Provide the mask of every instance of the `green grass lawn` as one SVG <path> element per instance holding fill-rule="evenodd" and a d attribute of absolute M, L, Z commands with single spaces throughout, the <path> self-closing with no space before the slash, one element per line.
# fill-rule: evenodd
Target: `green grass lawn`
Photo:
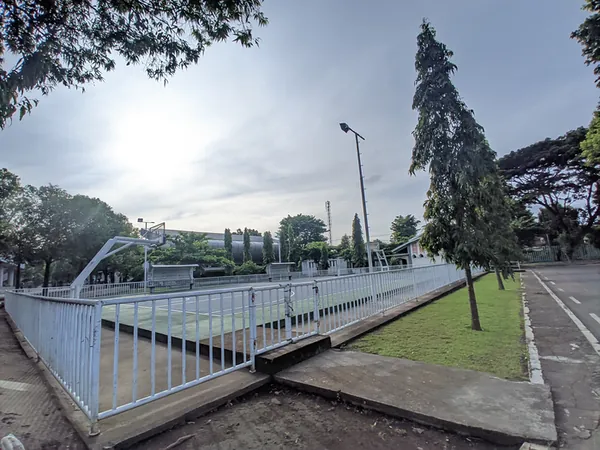
<path fill-rule="evenodd" d="M 478 332 L 470 330 L 470 313 L 467 290 L 464 288 L 403 317 L 388 325 L 350 344 L 350 349 L 387 356 L 410 359 L 430 363 L 488 372 L 500 377 L 513 380 L 527 380 L 527 351 L 525 343 L 518 273 L 515 282 L 505 280 L 506 291 L 499 291 L 494 274 L 489 274 L 476 281 L 475 288 L 483 332 Z"/>

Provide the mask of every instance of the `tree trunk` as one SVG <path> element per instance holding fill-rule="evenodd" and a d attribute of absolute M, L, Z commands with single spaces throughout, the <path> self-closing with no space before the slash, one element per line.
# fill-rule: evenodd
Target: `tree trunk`
<path fill-rule="evenodd" d="M 47 287 L 49 286 L 52 258 L 50 257 L 44 261 L 45 265 L 44 269 L 43 290 L 42 289 L 43 295 L 47 295 L 48 291 Z"/>
<path fill-rule="evenodd" d="M 502 276 L 498 268 L 495 268 L 495 271 L 499 290 L 505 290 L 505 287 L 503 281 Z"/>
<path fill-rule="evenodd" d="M 468 291 L 469 299 L 471 314 L 471 326 L 472 330 L 478 331 L 482 331 L 480 323 L 478 311 L 471 270 L 470 265 L 465 266 L 465 272 L 466 280 Z"/>
<path fill-rule="evenodd" d="M 19 259 L 17 262 L 17 265 L 15 277 L 15 287 L 16 289 L 20 289 L 21 281 L 21 262 Z"/>

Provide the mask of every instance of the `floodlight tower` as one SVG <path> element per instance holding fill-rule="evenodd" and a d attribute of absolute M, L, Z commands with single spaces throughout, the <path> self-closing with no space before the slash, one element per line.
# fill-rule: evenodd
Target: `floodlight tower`
<path fill-rule="evenodd" d="M 332 239 L 332 226 L 331 211 L 331 207 L 330 202 L 328 199 L 325 203 L 325 205 L 327 216 L 328 225 L 329 243 L 332 247 L 333 244 Z"/>
<path fill-rule="evenodd" d="M 366 246 L 368 262 L 369 272 L 373 272 L 373 267 L 371 251 L 369 226 L 368 223 L 368 218 L 365 195 L 364 182 L 359 144 L 359 138 L 364 141 L 366 139 L 351 128 L 345 123 L 340 123 L 339 126 L 346 134 L 349 131 L 355 135 L 356 150 L 357 154 L 359 174 L 363 211 L 366 240 Z"/>

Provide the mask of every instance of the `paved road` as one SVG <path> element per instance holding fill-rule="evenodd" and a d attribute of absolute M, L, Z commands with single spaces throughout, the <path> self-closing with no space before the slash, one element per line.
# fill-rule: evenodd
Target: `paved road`
<path fill-rule="evenodd" d="M 523 274 L 532 327 L 545 383 L 550 386 L 555 406 L 556 423 L 559 435 L 559 447 L 571 450 L 598 450 L 600 446 L 600 432 L 598 425 L 600 418 L 600 356 L 594 348 L 595 337 L 589 333 L 597 333 L 598 325 L 589 313 L 598 309 L 600 302 L 598 295 L 593 294 L 594 286 L 598 286 L 598 270 L 600 266 L 580 266 L 571 266 L 535 268 L 534 272 L 551 291 L 565 306 L 566 310 L 543 288 L 533 274 L 529 272 Z M 580 324 L 584 322 L 590 331 L 580 328 Z M 569 297 L 576 299 L 579 303 L 574 302 Z"/>
<path fill-rule="evenodd" d="M 534 268 L 534 271 L 551 290 L 558 296 L 592 333 L 600 341 L 600 264 L 591 264 L 589 265 L 577 265 Z"/>

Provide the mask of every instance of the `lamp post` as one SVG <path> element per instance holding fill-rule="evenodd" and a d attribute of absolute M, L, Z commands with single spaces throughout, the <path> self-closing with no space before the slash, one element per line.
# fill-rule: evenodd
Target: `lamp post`
<path fill-rule="evenodd" d="M 359 138 L 364 141 L 366 139 L 345 123 L 340 123 L 340 128 L 346 133 L 349 131 L 355 135 L 356 150 L 357 154 L 359 174 L 361 192 L 363 212 L 366 240 L 366 246 L 368 262 L 369 272 L 372 273 L 373 269 L 370 241 L 367 209 L 366 204 L 364 184 L 361 160 L 359 145 Z"/>
<path fill-rule="evenodd" d="M 280 238 L 276 238 L 278 245 L 278 262 L 280 263 L 282 262 L 281 255 L 281 240 Z"/>
<path fill-rule="evenodd" d="M 147 258 L 147 247 L 148 246 L 144 245 L 144 293 L 146 293 L 147 289 L 147 273 L 148 269 Z M 154 224 L 155 222 L 150 221 L 146 221 L 145 222 L 143 218 L 138 218 L 137 221 L 139 223 L 144 223 L 145 226 L 144 231 L 145 229 L 144 237 L 146 237 L 148 226 L 148 224 Z"/>

